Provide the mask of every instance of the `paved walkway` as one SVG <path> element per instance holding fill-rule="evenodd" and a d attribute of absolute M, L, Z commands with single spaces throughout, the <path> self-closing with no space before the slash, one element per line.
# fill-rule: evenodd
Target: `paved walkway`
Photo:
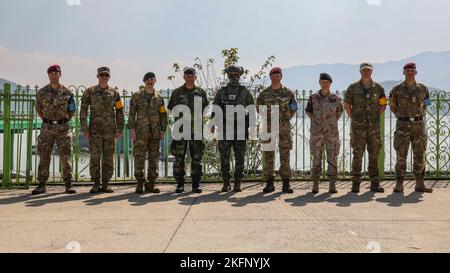
<path fill-rule="evenodd" d="M 220 184 L 205 185 L 203 194 L 186 193 L 179 195 L 173 193 L 174 185 L 160 186 L 162 193 L 158 195 L 135 195 L 131 186 L 116 187 L 115 194 L 90 195 L 88 186 L 78 188 L 79 195 L 61 195 L 62 187 L 49 188 L 49 193 L 41 196 L 30 196 L 28 191 L 21 190 L 9 191 L 0 191 L 0 252 L 68 252 L 72 251 L 91 252 L 369 252 L 450 252 L 450 194 L 449 181 L 427 182 L 434 187 L 435 194 L 419 194 L 413 192 L 413 182 L 408 183 L 404 195 L 392 194 L 393 182 L 383 183 L 387 190 L 384 194 L 374 194 L 367 192 L 368 184 L 365 184 L 360 195 L 349 193 L 350 182 L 343 182 L 338 185 L 339 193 L 332 196 L 326 193 L 326 184 L 319 195 L 309 194 L 310 183 L 302 182 L 294 183 L 295 194 L 287 195 L 277 192 L 266 195 L 261 193 L 262 185 L 258 183 L 245 184 L 243 193 L 219 193 Z"/>

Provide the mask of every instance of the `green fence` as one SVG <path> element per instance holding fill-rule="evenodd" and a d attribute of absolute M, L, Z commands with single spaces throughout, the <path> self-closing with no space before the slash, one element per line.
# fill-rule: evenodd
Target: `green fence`
<path fill-rule="evenodd" d="M 34 110 L 35 95 L 39 87 L 18 87 L 13 90 L 6 83 L 0 90 L 0 141 L 3 145 L 0 160 L 2 168 L 2 184 L 3 188 L 20 187 L 27 187 L 36 181 L 39 159 L 37 155 L 35 146 L 41 123 Z M 432 106 L 427 109 L 428 113 L 426 119 L 428 138 L 428 148 L 426 156 L 428 179 L 450 179 L 450 94 L 445 92 L 432 92 Z M 300 108 L 292 123 L 294 142 L 294 147 L 291 153 L 291 165 L 295 178 L 299 180 L 309 180 L 311 163 L 309 143 L 309 128 L 310 120 L 305 114 L 306 105 L 311 92 L 303 91 L 295 91 Z M 386 179 L 394 179 L 394 174 L 396 157 L 393 145 L 393 137 L 395 129 L 395 119 L 392 112 L 388 111 L 381 117 L 383 145 L 379 159 L 380 175 Z M 70 126 L 73 137 L 73 146 L 72 163 L 75 178 L 77 182 L 89 182 L 89 147 L 80 134 L 80 124 L 77 111 L 75 118 L 71 121 Z M 123 136 L 116 144 L 114 182 L 126 182 L 133 181 L 133 173 L 134 165 L 129 130 L 125 129 Z M 341 144 L 338 163 L 340 179 L 350 179 L 352 152 L 350 145 L 350 121 L 345 112 L 339 123 Z M 263 161 L 260 149 L 260 143 L 256 141 L 247 145 L 245 180 L 250 181 L 259 181 L 261 177 L 261 172 Z M 203 163 L 205 180 L 214 181 L 220 181 L 220 163 L 218 150 L 215 142 L 207 142 Z M 170 134 L 169 129 L 162 143 L 162 148 L 160 162 L 160 181 L 172 181 L 172 158 L 169 152 Z M 59 158 L 54 148 L 55 153 L 52 158 L 50 183 L 61 183 Z M 79 107 L 82 92 L 87 88 L 83 86 L 70 86 Z M 131 93 L 124 90 L 121 92 L 127 117 Z M 166 99 L 166 104 L 171 90 L 161 90 L 162 94 Z M 411 176 L 412 163 L 410 154 L 408 171 Z M 367 154 L 364 159 L 364 169 L 366 173 L 367 159 Z M 252 95 L 257 96 L 259 90 L 255 89 Z M 211 99 L 213 91 L 209 90 L 209 95 Z M 326 160 L 324 157 L 324 179 Z"/>

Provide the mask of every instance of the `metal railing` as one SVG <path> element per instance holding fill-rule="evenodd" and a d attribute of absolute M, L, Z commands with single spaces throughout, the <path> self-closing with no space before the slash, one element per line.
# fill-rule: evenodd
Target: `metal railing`
<path fill-rule="evenodd" d="M 0 93 L 0 141 L 3 145 L 0 155 L 0 166 L 2 166 L 2 184 L 3 188 L 20 187 L 26 187 L 36 182 L 39 159 L 36 153 L 36 140 L 42 124 L 34 111 L 35 97 L 38 87 L 18 87 L 14 90 L 6 83 Z M 428 136 L 428 147 L 426 155 L 426 161 L 427 179 L 450 179 L 450 94 L 442 91 L 431 94 L 433 104 L 427 110 L 426 120 Z M 295 179 L 300 180 L 309 180 L 311 163 L 309 143 L 309 128 L 310 120 L 305 113 L 306 104 L 312 91 L 294 91 L 299 105 L 299 110 L 292 122 L 292 127 L 294 138 L 294 147 L 291 153 L 291 165 Z M 73 135 L 73 145 L 72 162 L 75 180 L 79 182 L 89 181 L 89 150 L 88 145 L 81 136 L 79 116 L 79 107 L 82 93 L 87 89 L 83 86 L 70 86 L 69 89 L 74 93 L 78 107 L 76 115 L 70 123 L 70 129 Z M 385 179 L 394 179 L 395 167 L 396 155 L 393 145 L 395 126 L 396 121 L 393 114 L 388 110 L 381 118 L 381 128 L 383 144 L 379 159 L 380 176 Z M 129 129 L 125 129 L 123 136 L 116 144 L 114 182 L 128 182 L 133 181 L 134 165 Z M 352 151 L 350 145 L 350 120 L 345 112 L 339 122 L 341 146 L 338 163 L 339 178 L 345 180 L 350 178 L 352 157 Z M 245 181 L 259 181 L 261 177 L 263 160 L 259 142 L 249 142 L 246 157 Z M 220 181 L 220 160 L 218 151 L 214 142 L 206 142 L 206 147 L 203 163 L 204 180 Z M 160 181 L 172 181 L 172 158 L 169 151 L 170 134 L 168 130 L 161 146 L 160 171 Z M 52 158 L 50 183 L 58 183 L 62 182 L 59 160 L 55 147 Z M 125 107 L 125 116 L 127 117 L 130 97 L 132 93 L 125 90 L 121 92 Z M 171 90 L 160 91 L 167 103 Z M 411 176 L 412 162 L 410 154 L 407 174 Z M 364 157 L 364 171 L 367 176 L 367 153 Z M 326 158 L 324 157 L 323 177 L 326 178 Z M 255 98 L 260 90 L 256 89 L 251 91 Z M 211 99 L 213 90 L 208 90 L 208 94 Z M 336 92 L 340 94 L 343 98 L 345 92 Z M 277 168 L 280 163 L 276 161 Z"/>

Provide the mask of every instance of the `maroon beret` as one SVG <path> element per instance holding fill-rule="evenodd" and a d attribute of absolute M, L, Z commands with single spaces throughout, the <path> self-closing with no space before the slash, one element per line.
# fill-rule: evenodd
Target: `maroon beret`
<path fill-rule="evenodd" d="M 415 71 L 416 67 L 416 64 L 411 62 L 412 63 L 408 63 L 404 65 L 404 70 L 410 69 L 414 69 Z"/>
<path fill-rule="evenodd" d="M 275 67 L 271 69 L 269 75 L 271 76 L 273 74 L 282 74 L 282 69 L 279 67 Z"/>
<path fill-rule="evenodd" d="M 47 73 L 56 72 L 61 72 L 61 67 L 59 65 L 55 64 L 53 65 L 52 65 L 48 68 Z"/>

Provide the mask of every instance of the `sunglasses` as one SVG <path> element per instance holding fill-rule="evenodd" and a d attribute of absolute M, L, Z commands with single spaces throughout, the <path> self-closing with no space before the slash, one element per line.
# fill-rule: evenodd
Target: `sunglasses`
<path fill-rule="evenodd" d="M 100 74 L 99 77 L 105 78 L 109 78 L 111 76 L 108 74 Z"/>

